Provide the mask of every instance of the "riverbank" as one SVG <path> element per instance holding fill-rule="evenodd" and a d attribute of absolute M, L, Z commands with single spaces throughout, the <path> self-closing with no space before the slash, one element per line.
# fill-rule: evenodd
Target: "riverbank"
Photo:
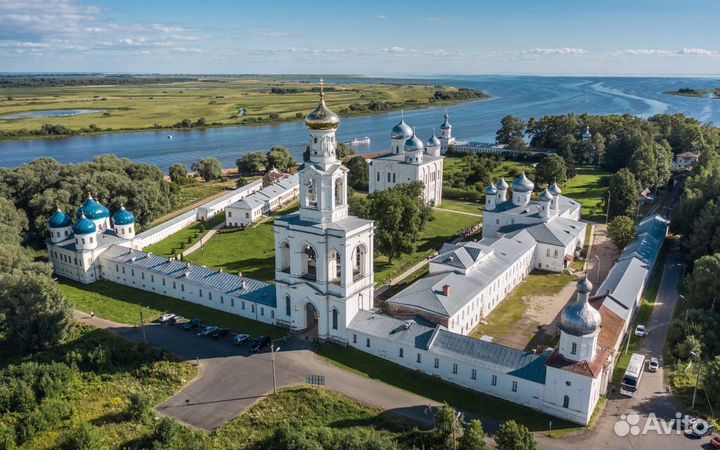
<path fill-rule="evenodd" d="M 163 84 L 100 86 L 27 87 L 0 89 L 0 139 L 4 140 L 49 138 L 143 131 L 181 131 L 227 127 L 277 125 L 301 121 L 316 105 L 319 88 L 314 84 L 303 81 L 250 80 L 237 78 L 211 79 Z M 326 85 L 326 104 L 344 118 L 381 114 L 402 109 L 411 110 L 455 105 L 465 102 L 491 98 L 481 90 L 434 84 L 402 84 L 386 82 L 350 82 Z M 5 115 L 13 118 L 2 119 Z"/>
<path fill-rule="evenodd" d="M 720 88 L 712 89 L 704 89 L 682 88 L 675 91 L 665 92 L 665 94 L 669 95 L 685 97 L 704 98 L 711 98 L 720 99 Z"/>

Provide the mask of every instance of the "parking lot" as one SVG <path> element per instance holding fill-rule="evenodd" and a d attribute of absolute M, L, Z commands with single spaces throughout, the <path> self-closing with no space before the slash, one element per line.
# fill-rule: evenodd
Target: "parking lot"
<path fill-rule="evenodd" d="M 208 431 L 212 431 L 238 416 L 255 402 L 272 393 L 273 387 L 271 355 L 268 347 L 257 353 L 250 353 L 250 342 L 235 346 L 230 335 L 218 340 L 197 336 L 197 332 L 183 330 L 181 326 L 154 323 L 145 326 L 145 335 L 150 345 L 166 349 L 181 359 L 199 362 L 199 375 L 179 392 L 158 406 L 158 413 L 173 417 L 190 426 Z M 276 342 L 281 349 L 276 355 L 277 388 L 304 383 L 307 375 L 323 375 L 328 387 L 360 402 L 406 418 L 421 424 L 432 425 L 432 420 L 426 413 L 427 405 L 436 403 L 425 398 L 380 382 L 369 379 L 336 367 L 309 350 L 310 344 L 303 339 L 293 337 L 284 342 Z M 143 332 L 141 328 L 116 323 L 76 311 L 76 319 L 110 331 L 124 338 L 143 343 Z"/>

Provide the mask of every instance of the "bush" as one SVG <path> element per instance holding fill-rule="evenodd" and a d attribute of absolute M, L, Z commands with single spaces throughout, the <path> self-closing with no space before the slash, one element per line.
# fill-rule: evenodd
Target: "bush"
<path fill-rule="evenodd" d="M 17 412 L 27 412 L 33 410 L 37 405 L 37 401 L 36 396 L 31 386 L 27 382 L 20 380 L 10 381 L 10 396 L 9 400 L 10 411 Z"/>
<path fill-rule="evenodd" d="M 178 448 L 181 441 L 182 427 L 172 419 L 168 418 L 163 418 L 158 423 L 154 433 L 153 434 L 152 448 L 157 449 L 161 449 Z"/>
<path fill-rule="evenodd" d="M 89 424 L 84 424 L 79 427 L 71 430 L 66 433 L 62 441 L 60 448 L 63 450 L 91 450 L 104 448 L 104 441 L 101 433 L 97 428 Z"/>
<path fill-rule="evenodd" d="M 50 428 L 58 426 L 64 421 L 72 417 L 74 413 L 74 410 L 71 404 L 64 398 L 52 398 L 54 399 L 47 400 L 43 402 L 40 408 L 48 427 Z"/>
<path fill-rule="evenodd" d="M 151 403 L 150 399 L 147 395 L 140 393 L 135 393 L 130 396 L 130 404 L 126 413 L 131 420 L 143 421 L 150 417 L 152 413 Z"/>
<path fill-rule="evenodd" d="M 36 409 L 27 416 L 25 420 L 21 422 L 17 430 L 18 442 L 21 445 L 31 440 L 48 429 L 48 424 L 45 417 L 39 409 Z"/>
<path fill-rule="evenodd" d="M 16 435 L 14 429 L 10 427 L 0 423 L 0 450 L 14 450 L 16 447 Z"/>

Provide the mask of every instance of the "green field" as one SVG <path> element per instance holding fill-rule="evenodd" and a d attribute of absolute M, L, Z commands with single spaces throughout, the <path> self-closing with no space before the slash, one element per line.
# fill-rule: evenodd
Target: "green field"
<path fill-rule="evenodd" d="M 139 324 L 141 308 L 146 322 L 155 320 L 164 312 L 170 311 L 189 319 L 199 319 L 205 324 L 228 328 L 235 332 L 244 332 L 254 336 L 267 335 L 278 337 L 285 335 L 285 331 L 277 327 L 185 301 L 172 298 L 162 295 L 106 281 L 97 281 L 91 284 L 82 284 L 60 277 L 60 289 L 72 303 L 74 307 L 85 312 L 94 312 L 97 316 L 120 323 L 129 324 Z"/>
<path fill-rule="evenodd" d="M 200 240 L 210 229 L 224 222 L 226 213 L 222 212 L 214 217 L 206 223 L 198 221 L 174 234 L 158 242 L 143 249 L 146 252 L 152 253 L 160 256 L 171 257 L 184 251 Z"/>
<path fill-rule="evenodd" d="M 100 110 L 96 113 L 64 117 L 25 118 L 0 121 L 0 131 L 38 128 L 47 123 L 59 124 L 74 130 L 88 128 L 91 124 L 104 131 L 168 128 L 187 118 L 194 122 L 203 117 L 208 125 L 248 125 L 300 120 L 318 104 L 318 92 L 309 92 L 316 84 L 266 79 L 255 79 L 220 77 L 196 81 L 163 84 L 11 88 L 0 89 L 0 115 L 57 109 L 79 109 Z M 429 101 L 438 88 L 434 85 L 396 84 L 387 83 L 365 84 L 333 84 L 326 93 L 326 102 L 331 109 L 345 117 L 403 108 L 412 109 L 451 104 L 458 101 Z M 374 111 L 350 109 L 351 104 L 366 105 L 371 102 L 390 102 L 391 104 Z M 302 89 L 301 93 L 287 94 L 270 94 L 271 87 Z M 456 88 L 442 88 L 448 91 L 456 91 Z"/>
<path fill-rule="evenodd" d="M 578 425 L 572 424 L 497 398 L 471 391 L 436 378 L 396 364 L 352 348 L 348 348 L 333 344 L 324 344 L 319 346 L 318 353 L 332 363 L 344 369 L 365 377 L 380 381 L 428 398 L 438 402 L 446 402 L 452 406 L 461 409 L 469 415 L 477 415 L 481 418 L 490 418 L 499 422 L 512 419 L 527 426 L 531 431 L 543 431 L 548 429 L 548 424 L 551 419 L 553 430 L 580 429 Z"/>
<path fill-rule="evenodd" d="M 603 179 L 610 177 L 612 173 L 598 168 L 585 166 L 576 168 L 576 176 L 566 182 L 562 189 L 562 195 L 569 197 L 578 201 L 582 204 L 582 218 L 586 220 L 598 222 L 604 222 L 605 216 L 605 212 L 602 206 L 603 198 L 606 188 L 602 186 Z"/>
<path fill-rule="evenodd" d="M 462 201 L 446 199 L 443 199 L 442 203 L 438 208 L 445 209 L 455 211 L 465 212 L 475 214 L 482 214 L 483 209 L 483 205 L 480 203 Z"/>
<path fill-rule="evenodd" d="M 513 161 L 501 161 L 493 172 L 492 177 L 495 182 L 501 177 L 505 177 L 509 184 L 522 170 L 527 171 L 529 178 L 533 168 L 529 163 L 525 163 Z M 446 175 L 463 171 L 465 167 L 465 163 L 462 157 L 446 157 L 444 161 L 444 167 L 443 174 Z"/>

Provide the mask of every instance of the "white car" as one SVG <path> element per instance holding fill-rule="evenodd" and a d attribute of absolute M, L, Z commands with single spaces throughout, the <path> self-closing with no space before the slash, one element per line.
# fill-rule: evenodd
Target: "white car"
<path fill-rule="evenodd" d="M 653 357 L 652 357 L 649 362 L 648 367 L 648 371 L 653 372 L 657 372 L 659 368 L 659 362 L 657 358 Z"/>
<path fill-rule="evenodd" d="M 637 326 L 634 333 L 637 336 L 644 337 L 642 336 L 647 336 L 649 332 L 644 325 L 637 325 Z"/>
<path fill-rule="evenodd" d="M 233 343 L 238 345 L 243 343 L 247 341 L 250 337 L 250 335 L 246 334 L 239 334 L 233 337 Z"/>
<path fill-rule="evenodd" d="M 161 323 L 164 323 L 169 321 L 173 318 L 177 316 L 176 315 L 172 313 L 167 313 L 163 315 L 157 320 Z"/>

